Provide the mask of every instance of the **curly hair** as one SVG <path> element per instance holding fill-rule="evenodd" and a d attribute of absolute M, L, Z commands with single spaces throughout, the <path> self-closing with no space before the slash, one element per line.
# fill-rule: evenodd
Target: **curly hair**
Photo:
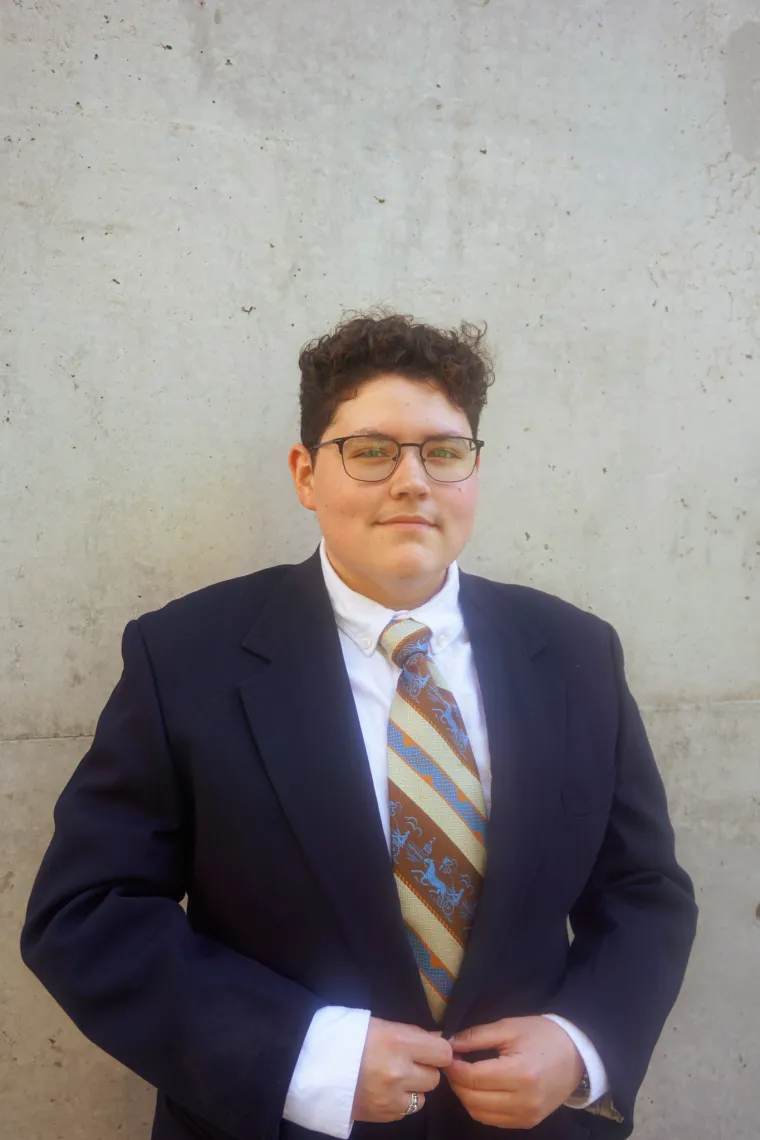
<path fill-rule="evenodd" d="M 457 329 L 445 331 L 399 314 L 374 315 L 365 313 L 344 319 L 333 331 L 309 342 L 299 355 L 300 373 L 301 442 L 311 450 L 320 442 L 340 403 L 355 396 L 362 382 L 383 373 L 392 373 L 412 379 L 431 381 L 441 388 L 452 404 L 463 409 L 475 437 L 488 389 L 494 380 L 492 361 L 482 342 L 487 329 L 465 322 Z"/>

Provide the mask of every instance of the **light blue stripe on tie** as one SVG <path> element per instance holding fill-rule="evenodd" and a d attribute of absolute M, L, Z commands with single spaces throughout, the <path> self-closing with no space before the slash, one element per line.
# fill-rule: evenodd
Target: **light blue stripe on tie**
<path fill-rule="evenodd" d="M 469 800 L 461 800 L 459 790 L 442 769 L 424 752 L 414 745 L 406 745 L 401 732 L 394 722 L 388 721 L 388 745 L 422 777 L 428 776 L 432 779 L 434 788 L 485 846 L 486 839 L 486 823 Z"/>
<path fill-rule="evenodd" d="M 434 967 L 431 962 L 430 952 L 412 928 L 407 925 L 407 931 L 414 956 L 420 971 L 435 988 L 439 993 L 448 998 L 452 992 L 455 980 L 444 967 Z"/>

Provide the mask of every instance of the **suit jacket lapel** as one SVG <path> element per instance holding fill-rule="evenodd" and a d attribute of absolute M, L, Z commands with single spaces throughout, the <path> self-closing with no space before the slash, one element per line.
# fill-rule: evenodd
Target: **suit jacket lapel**
<path fill-rule="evenodd" d="M 407 1020 L 414 1010 L 420 1025 L 432 1024 L 418 972 L 404 930 L 395 884 L 355 705 L 317 552 L 307 561 L 292 568 L 269 601 L 242 643 L 258 659 L 254 673 L 239 689 L 258 749 L 289 821 L 330 902 L 342 930 L 372 984 L 389 977 L 390 984 L 382 988 L 382 1010 L 375 1011 L 388 1019 Z"/>
<path fill-rule="evenodd" d="M 484 884 L 465 958 L 445 1016 L 444 1032 L 453 1032 L 462 1022 L 468 1008 L 497 966 L 502 943 L 499 932 L 519 921 L 519 909 L 535 875 L 558 802 L 566 742 L 565 682 L 554 672 L 543 634 L 516 615 L 503 593 L 471 575 L 460 574 L 460 602 L 471 642 L 484 704 L 492 772 L 492 800 L 488 834 L 488 861 Z"/>

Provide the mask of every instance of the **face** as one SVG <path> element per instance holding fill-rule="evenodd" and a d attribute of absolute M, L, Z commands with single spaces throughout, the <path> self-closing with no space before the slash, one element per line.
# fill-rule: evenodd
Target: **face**
<path fill-rule="evenodd" d="M 458 483 L 437 483 L 426 474 L 417 449 L 405 448 L 394 473 L 382 482 L 360 482 L 346 475 L 338 446 L 331 445 L 318 451 L 313 465 L 308 451 L 300 444 L 291 450 L 289 462 L 300 503 L 316 513 L 331 564 L 350 587 L 394 609 L 411 608 L 435 594 L 443 583 L 447 566 L 457 558 L 472 533 L 479 487 L 479 464 L 470 478 Z M 442 390 L 432 383 L 388 373 L 362 383 L 355 398 L 342 402 L 321 440 L 357 434 L 382 434 L 403 442 L 423 442 L 427 437 L 446 434 L 472 436 L 466 414 L 450 402 Z"/>

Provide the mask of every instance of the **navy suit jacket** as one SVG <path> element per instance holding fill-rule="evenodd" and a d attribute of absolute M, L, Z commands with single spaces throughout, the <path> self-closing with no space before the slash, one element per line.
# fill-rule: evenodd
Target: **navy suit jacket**
<path fill-rule="evenodd" d="M 94 741 L 58 801 L 52 840 L 33 889 L 22 939 L 24 960 L 87 1037 L 159 1089 L 153 1140 L 297 1140 L 318 1135 L 281 1120 L 290 1079 L 313 1014 L 325 1004 L 367 1008 L 378 1017 L 435 1029 L 405 933 L 356 710 L 317 553 L 300 565 L 278 566 L 202 589 L 128 624 L 123 635 L 123 674 L 98 720 Z M 462 573 L 460 598 L 483 694 L 494 779 L 487 876 L 465 959 L 442 1027 L 445 1033 L 498 1019 L 554 1011 L 584 1029 L 602 1055 L 622 1124 L 563 1107 L 529 1133 L 531 1140 L 583 1140 L 630 1135 L 634 1100 L 660 1031 L 678 993 L 695 930 L 696 911 L 690 879 L 677 864 L 664 792 L 636 705 L 626 686 L 620 644 L 610 625 L 550 595 Z M 469 1119 L 444 1079 L 420 1114 L 394 1124 L 355 1124 L 352 1140 L 477 1140 L 494 1132 Z"/>

